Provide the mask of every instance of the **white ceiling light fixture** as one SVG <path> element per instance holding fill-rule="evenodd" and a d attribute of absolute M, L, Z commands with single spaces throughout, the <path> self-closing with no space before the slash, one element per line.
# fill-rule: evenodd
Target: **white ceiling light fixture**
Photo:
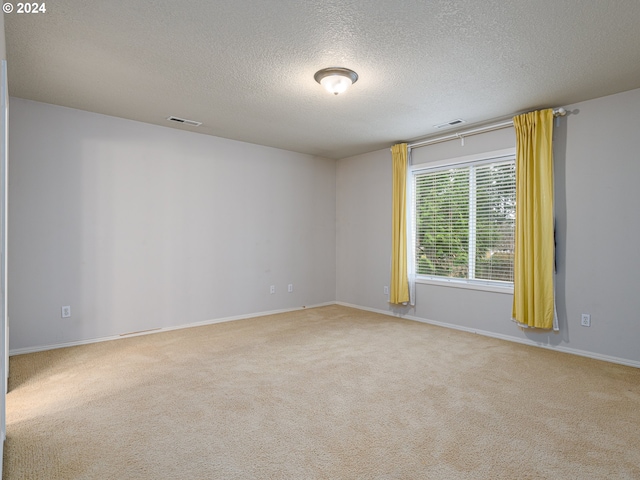
<path fill-rule="evenodd" d="M 314 74 L 314 79 L 326 89 L 326 90 L 335 95 L 345 92 L 350 86 L 358 80 L 358 76 L 357 73 L 349 69 L 340 67 L 333 67 L 320 70 Z"/>

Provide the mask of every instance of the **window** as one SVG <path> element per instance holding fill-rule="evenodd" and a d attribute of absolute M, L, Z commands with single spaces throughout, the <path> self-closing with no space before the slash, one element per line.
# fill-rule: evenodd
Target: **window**
<path fill-rule="evenodd" d="M 414 166 L 410 179 L 413 196 L 412 229 L 415 259 L 415 270 L 417 278 L 471 284 L 510 287 L 513 281 L 513 268 L 515 221 L 515 155 L 509 154 L 463 162 L 453 162 L 435 167 Z"/>

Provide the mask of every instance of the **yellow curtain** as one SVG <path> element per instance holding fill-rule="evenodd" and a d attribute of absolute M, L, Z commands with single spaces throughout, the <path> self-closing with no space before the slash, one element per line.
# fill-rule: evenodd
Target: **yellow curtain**
<path fill-rule="evenodd" d="M 406 187 L 408 150 L 407 143 L 392 146 L 392 166 L 393 172 L 392 183 L 392 245 L 391 276 L 389 298 L 389 302 L 395 304 L 409 303 L 409 292 L 407 270 L 407 248 L 406 225 Z"/>
<path fill-rule="evenodd" d="M 553 112 L 550 108 L 517 116 L 513 118 L 516 134 L 516 218 L 515 239 L 513 319 L 522 326 L 545 329 L 550 329 L 557 325 L 555 310 L 554 279 L 554 259 L 555 255 L 553 207 L 553 161 L 552 146 Z"/>

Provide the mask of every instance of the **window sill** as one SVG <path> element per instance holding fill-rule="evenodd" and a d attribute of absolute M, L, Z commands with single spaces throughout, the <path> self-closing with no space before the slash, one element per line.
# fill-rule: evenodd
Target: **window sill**
<path fill-rule="evenodd" d="M 447 287 L 467 289 L 484 291 L 503 294 L 513 294 L 513 285 L 506 286 L 490 285 L 470 283 L 462 281 L 425 278 L 418 277 L 416 280 L 416 284 L 424 284 L 435 285 L 443 287 Z"/>

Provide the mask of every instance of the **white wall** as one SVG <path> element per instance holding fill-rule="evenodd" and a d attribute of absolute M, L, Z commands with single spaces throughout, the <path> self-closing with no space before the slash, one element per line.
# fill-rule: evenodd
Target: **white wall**
<path fill-rule="evenodd" d="M 334 301 L 392 312 L 382 288 L 389 283 L 391 200 L 390 152 L 386 149 L 336 162 L 285 151 L 149 125 L 13 98 L 10 115 L 10 220 L 9 292 L 12 350 L 41 347 L 143 330 Z M 640 156 L 635 136 L 640 119 L 640 89 L 568 106 L 572 114 L 561 120 L 555 134 L 556 192 L 558 256 L 557 299 L 561 333 L 525 333 L 510 321 L 512 295 L 418 284 L 416 308 L 395 312 L 524 341 L 639 363 L 640 301 L 635 275 L 640 269 L 640 252 L 635 246 L 640 235 L 640 188 Z M 463 148 L 457 140 L 414 151 L 422 162 L 505 147 L 505 132 L 467 138 Z M 579 326 L 581 312 L 592 314 L 592 328 Z M 60 306 L 72 305 L 72 319 L 60 319 Z M 295 283 L 295 293 L 285 294 L 286 283 Z M 267 292 L 271 283 L 279 287 L 276 296 Z"/>
<path fill-rule="evenodd" d="M 5 38 L 4 19 L 4 15 L 0 15 L 0 58 L 2 59 L 6 59 L 6 42 Z"/>
<path fill-rule="evenodd" d="M 391 249 L 390 227 L 391 223 L 391 167 L 389 149 L 349 158 L 338 162 L 336 216 L 337 275 L 336 284 L 338 301 L 347 301 L 356 305 L 380 308 L 386 308 L 386 297 L 383 293 L 383 287 L 389 284 Z"/>
<path fill-rule="evenodd" d="M 335 161 L 14 98 L 10 99 L 10 206 L 9 307 L 11 327 L 10 350 L 33 348 L 87 340 L 131 332 L 334 301 L 335 295 Z M 71 305 L 72 318 L 61 319 L 62 305 Z M 286 293 L 287 283 L 294 283 L 294 293 Z M 275 296 L 268 293 L 272 283 L 278 287 Z"/>
<path fill-rule="evenodd" d="M 6 435 L 6 393 L 8 385 L 7 342 L 7 321 L 6 316 L 7 306 L 5 274 L 5 269 L 4 262 L 0 262 L 0 274 L 3 278 L 2 284 L 0 290 L 0 372 L 2 372 L 2 392 L 0 395 L 0 456 L 2 456 L 5 437 Z M 3 133 L 0 137 L 0 141 L 4 145 L 1 149 L 0 160 L 1 164 L 0 169 L 4 170 L 7 164 L 6 161 L 5 143 L 6 139 L 6 107 L 3 100 L 2 118 L 0 121 L 0 129 Z M 0 17 L 0 60 L 6 60 L 6 50 L 4 24 L 4 13 Z M 6 228 L 6 219 L 3 218 L 6 211 L 6 206 L 4 200 L 6 192 L 1 191 L 0 209 L 4 213 L 0 215 L 0 232 Z M 0 237 L 0 248 L 4 257 L 5 253 L 5 242 Z M 2 477 L 3 465 L 0 459 L 0 477 Z M 6 177 L 0 178 L 0 182 L 6 182 Z"/>
<path fill-rule="evenodd" d="M 415 309 L 390 307 L 382 288 L 389 283 L 391 203 L 391 161 L 388 149 L 338 161 L 337 172 L 337 301 L 367 308 L 388 311 L 514 339 L 567 350 L 575 350 L 596 356 L 640 365 L 640 292 L 636 276 L 640 268 L 640 251 L 636 246 L 640 237 L 640 190 L 637 185 L 640 174 L 640 148 L 637 141 L 637 130 L 640 123 L 640 89 L 565 107 L 573 113 L 562 120 L 555 132 L 557 247 L 557 303 L 561 329 L 558 334 L 523 331 L 510 321 L 512 295 L 422 284 L 417 285 L 417 303 Z M 467 138 L 463 148 L 458 140 L 415 150 L 415 154 L 423 161 L 466 155 L 505 147 L 504 132 Z M 592 314 L 592 327 L 580 327 L 581 312 Z"/>
<path fill-rule="evenodd" d="M 640 361 L 640 282 L 637 277 L 640 267 L 640 250 L 637 246 L 640 238 L 640 189 L 638 183 L 640 176 L 640 147 L 638 141 L 640 118 L 640 89 L 569 106 L 576 114 L 568 118 L 558 144 L 557 188 L 558 276 L 559 313 L 569 319 L 571 327 L 566 340 L 586 350 L 600 352 Z M 580 312 L 592 313 L 592 328 L 579 327 Z"/>

